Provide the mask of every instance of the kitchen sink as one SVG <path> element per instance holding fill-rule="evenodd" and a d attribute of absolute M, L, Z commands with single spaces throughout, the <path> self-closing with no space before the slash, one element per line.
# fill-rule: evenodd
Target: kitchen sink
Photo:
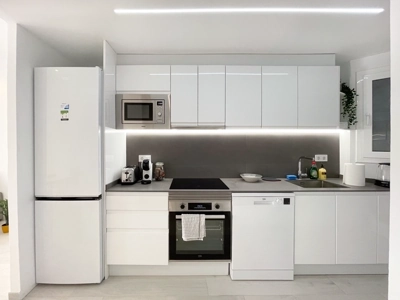
<path fill-rule="evenodd" d="M 290 181 L 292 180 L 288 180 L 286 181 L 290 183 L 299 186 L 303 188 L 348 188 L 345 186 L 341 185 L 325 181 L 319 180 L 298 180 Z"/>

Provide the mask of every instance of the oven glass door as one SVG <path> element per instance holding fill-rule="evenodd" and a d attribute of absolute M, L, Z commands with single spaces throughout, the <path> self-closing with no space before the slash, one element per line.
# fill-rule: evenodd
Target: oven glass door
<path fill-rule="evenodd" d="M 142 102 L 125 102 L 123 103 L 124 109 L 124 122 L 141 122 L 145 121 L 150 122 L 154 121 L 154 111 L 153 102 L 144 103 Z"/>
<path fill-rule="evenodd" d="M 201 241 L 184 241 L 182 238 L 182 230 L 181 213 L 170 213 L 170 259 L 183 260 L 199 260 L 222 259 L 231 259 L 231 247 L 230 212 L 219 213 L 207 212 L 205 217 L 206 231 L 206 237 Z"/>

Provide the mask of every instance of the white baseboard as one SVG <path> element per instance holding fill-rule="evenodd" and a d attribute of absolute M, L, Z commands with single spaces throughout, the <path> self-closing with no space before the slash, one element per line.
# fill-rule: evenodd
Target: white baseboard
<path fill-rule="evenodd" d="M 169 262 L 169 265 L 165 266 L 134 266 L 112 265 L 109 266 L 109 275 L 112 276 L 182 276 L 199 275 L 197 276 L 206 275 L 213 275 L 217 276 L 222 275 L 229 275 L 229 262 Z"/>
<path fill-rule="evenodd" d="M 294 272 L 295 275 L 336 275 L 349 274 L 354 275 L 361 274 L 359 275 L 374 274 L 388 274 L 388 264 L 371 264 L 369 265 L 295 265 Z"/>
<path fill-rule="evenodd" d="M 21 300 L 25 298 L 36 286 L 38 284 L 34 283 L 31 287 L 22 292 L 9 292 L 8 295 L 8 299 L 11 300 Z"/>
<path fill-rule="evenodd" d="M 293 270 L 234 270 L 230 269 L 230 276 L 232 280 L 294 280 L 294 274 Z"/>

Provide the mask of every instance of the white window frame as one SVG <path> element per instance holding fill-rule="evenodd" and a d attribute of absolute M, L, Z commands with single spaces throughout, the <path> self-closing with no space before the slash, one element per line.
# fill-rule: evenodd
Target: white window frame
<path fill-rule="evenodd" d="M 357 147 L 357 162 L 375 163 L 390 162 L 390 152 L 373 152 L 372 149 L 372 81 L 378 79 L 390 77 L 390 66 L 377 68 L 356 72 L 356 90 L 358 95 L 357 118 L 358 120 L 356 133 Z"/>

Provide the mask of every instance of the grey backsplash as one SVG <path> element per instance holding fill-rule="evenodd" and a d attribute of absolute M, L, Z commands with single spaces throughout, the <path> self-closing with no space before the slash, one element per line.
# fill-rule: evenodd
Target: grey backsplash
<path fill-rule="evenodd" d="M 282 135 L 273 134 L 269 135 L 173 135 L 136 135 L 132 133 L 127 133 L 127 165 L 134 165 L 138 163 L 138 154 L 151 154 L 153 162 L 161 161 L 165 163 L 166 176 L 170 178 L 207 178 L 218 177 L 222 178 L 239 177 L 239 173 L 255 173 L 271 177 L 284 177 L 288 174 L 297 174 L 297 161 L 300 156 L 313 156 L 317 154 L 328 154 L 328 162 L 323 163 L 329 177 L 339 177 L 339 133 L 308 133 L 303 135 L 295 134 L 291 135 L 286 133 Z M 311 162 L 306 160 L 302 163 L 304 167 L 311 167 Z M 317 163 L 318 168 L 322 163 Z"/>

